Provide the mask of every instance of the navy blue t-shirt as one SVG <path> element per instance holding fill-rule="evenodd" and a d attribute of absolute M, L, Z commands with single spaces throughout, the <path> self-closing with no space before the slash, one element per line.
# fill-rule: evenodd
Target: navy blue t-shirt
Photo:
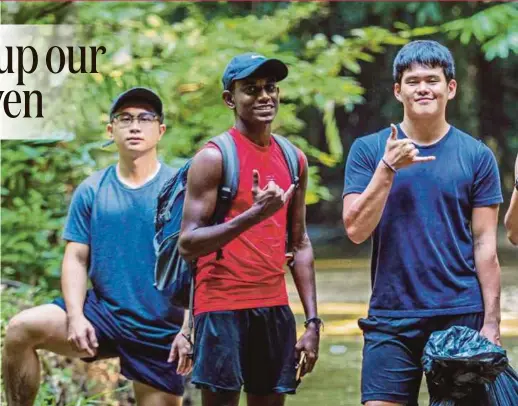
<path fill-rule="evenodd" d="M 130 188 L 121 182 L 116 173 L 116 165 L 111 166 L 92 175 L 80 184 L 73 195 L 63 236 L 65 240 L 87 244 L 90 248 L 90 263 L 88 274 L 101 305 L 106 307 L 127 337 L 170 345 L 170 337 L 177 333 L 182 322 L 183 310 L 172 306 L 166 293 L 156 290 L 153 285 L 155 256 L 153 244 L 154 232 L 154 219 L 158 194 L 164 183 L 175 174 L 172 168 L 162 164 L 160 169 L 153 179 L 138 188 Z"/>
<path fill-rule="evenodd" d="M 436 156 L 436 161 L 415 164 L 399 170 L 395 176 L 382 217 L 372 236 L 371 282 L 372 286 L 369 314 L 393 317 L 423 317 L 467 313 L 483 311 L 482 295 L 475 268 L 471 222 L 473 208 L 502 203 L 502 197 L 497 163 L 491 150 L 481 142 L 452 126 L 446 135 L 435 144 L 428 146 L 416 146 L 420 152 L 419 156 Z M 357 139 L 353 144 L 346 163 L 344 194 L 361 193 L 366 189 L 383 155 L 390 127 L 377 133 Z M 398 125 L 398 138 L 402 139 L 407 137 Z"/>

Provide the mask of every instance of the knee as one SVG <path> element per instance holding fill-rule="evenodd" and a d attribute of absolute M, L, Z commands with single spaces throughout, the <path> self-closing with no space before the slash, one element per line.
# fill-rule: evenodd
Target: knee
<path fill-rule="evenodd" d="M 25 311 L 22 311 L 13 317 L 9 322 L 6 328 L 4 343 L 6 350 L 18 348 L 22 348 L 36 345 L 39 339 L 41 338 L 32 322 L 30 318 L 26 316 Z"/>

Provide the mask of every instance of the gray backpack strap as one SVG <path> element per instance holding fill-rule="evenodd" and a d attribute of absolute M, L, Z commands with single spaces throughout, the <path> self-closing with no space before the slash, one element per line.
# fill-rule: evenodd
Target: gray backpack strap
<path fill-rule="evenodd" d="M 280 135 L 272 134 L 275 140 L 280 147 L 282 151 L 289 170 L 292 182 L 295 186 L 295 188 L 298 188 L 300 180 L 300 163 L 297 148 L 286 138 Z M 292 251 L 292 220 L 293 214 L 291 201 L 287 213 L 287 223 L 286 244 L 286 248 L 288 253 Z M 289 260 L 288 265 L 291 269 L 293 265 L 293 260 Z"/>
<path fill-rule="evenodd" d="M 275 140 L 280 147 L 283 153 L 285 159 L 287 163 L 293 184 L 294 184 L 297 188 L 300 180 L 300 165 L 299 158 L 296 147 L 285 137 L 274 134 L 272 134 Z"/>
<path fill-rule="evenodd" d="M 239 182 L 239 159 L 234 139 L 229 132 L 225 132 L 209 140 L 218 147 L 222 154 L 223 174 L 222 180 L 218 192 L 218 197 L 215 212 L 212 221 L 213 224 L 219 224 L 223 222 L 237 193 Z M 218 249 L 216 259 L 220 260 L 223 256 L 222 249 Z"/>
<path fill-rule="evenodd" d="M 224 201 L 228 199 L 231 201 L 237 193 L 239 178 L 239 158 L 237 154 L 237 149 L 233 138 L 229 132 L 225 132 L 209 140 L 218 147 L 222 154 L 223 162 L 223 178 L 220 187 L 218 199 L 220 199 Z M 219 220 L 223 221 L 223 219 L 215 219 Z"/>

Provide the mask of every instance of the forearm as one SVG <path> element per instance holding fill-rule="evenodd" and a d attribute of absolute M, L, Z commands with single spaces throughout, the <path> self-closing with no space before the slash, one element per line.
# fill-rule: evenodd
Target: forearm
<path fill-rule="evenodd" d="M 180 253 L 184 259 L 189 261 L 216 251 L 223 247 L 229 242 L 259 222 L 258 212 L 259 208 L 253 205 L 251 208 L 227 222 L 215 225 L 202 227 L 192 230 L 186 230 L 181 233 L 179 243 Z"/>
<path fill-rule="evenodd" d="M 83 307 L 86 295 L 87 287 L 87 266 L 84 264 L 74 259 L 70 259 L 65 258 L 63 262 L 61 281 L 61 285 L 68 316 L 71 317 L 83 314 Z"/>
<path fill-rule="evenodd" d="M 298 293 L 304 309 L 306 319 L 318 317 L 316 290 L 316 286 L 313 250 L 309 239 L 306 237 L 302 247 L 294 251 L 294 261 L 292 269 L 292 274 Z"/>
<path fill-rule="evenodd" d="M 382 162 L 380 162 L 369 184 L 365 190 L 352 204 L 343 217 L 344 226 L 349 237 L 355 243 L 361 243 L 368 239 L 379 223 L 390 192 L 395 174 Z"/>
<path fill-rule="evenodd" d="M 190 313 L 189 309 L 185 309 L 184 312 L 184 317 L 183 322 L 180 333 L 182 333 L 186 335 L 190 333 L 189 318 L 190 320 Z"/>
<path fill-rule="evenodd" d="M 487 247 L 482 244 L 475 244 L 475 264 L 477 271 L 477 275 L 481 288 L 484 305 L 484 323 L 500 323 L 500 291 L 501 287 L 500 283 L 501 273 L 496 251 L 496 247 Z"/>
<path fill-rule="evenodd" d="M 506 214 L 505 219 L 505 226 L 507 230 L 507 235 L 509 239 L 514 245 L 518 245 L 518 192 L 514 189 L 511 201 L 510 206 Z"/>

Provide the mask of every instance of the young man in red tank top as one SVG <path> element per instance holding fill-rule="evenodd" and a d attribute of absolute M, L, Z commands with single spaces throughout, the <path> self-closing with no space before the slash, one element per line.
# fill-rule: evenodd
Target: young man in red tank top
<path fill-rule="evenodd" d="M 282 151 L 271 135 L 271 124 L 277 114 L 279 103 L 279 89 L 276 84 L 287 76 L 288 68 L 282 61 L 251 53 L 238 55 L 230 61 L 223 75 L 223 100 L 235 115 L 235 126 L 229 130 L 236 144 L 240 169 L 238 192 L 223 224 L 211 225 L 222 175 L 222 155 L 215 145 L 209 144 L 194 157 L 189 173 L 179 250 L 186 260 L 197 260 L 194 308 L 196 341 L 192 381 L 202 389 L 203 406 L 238 406 L 242 384 L 246 392 L 249 406 L 283 406 L 285 393 L 294 393 L 296 388 L 296 365 L 302 351 L 308 357 L 301 373 L 311 372 L 317 359 L 321 322 L 317 313 L 313 252 L 306 230 L 305 217 L 305 194 L 308 176 L 307 162 L 303 153 L 298 150 L 301 170 L 299 187 L 293 185 Z M 288 208 L 290 204 L 292 246 L 294 257 L 292 272 L 306 315 L 305 332 L 297 342 L 295 320 L 289 307 L 284 272 Z"/>

